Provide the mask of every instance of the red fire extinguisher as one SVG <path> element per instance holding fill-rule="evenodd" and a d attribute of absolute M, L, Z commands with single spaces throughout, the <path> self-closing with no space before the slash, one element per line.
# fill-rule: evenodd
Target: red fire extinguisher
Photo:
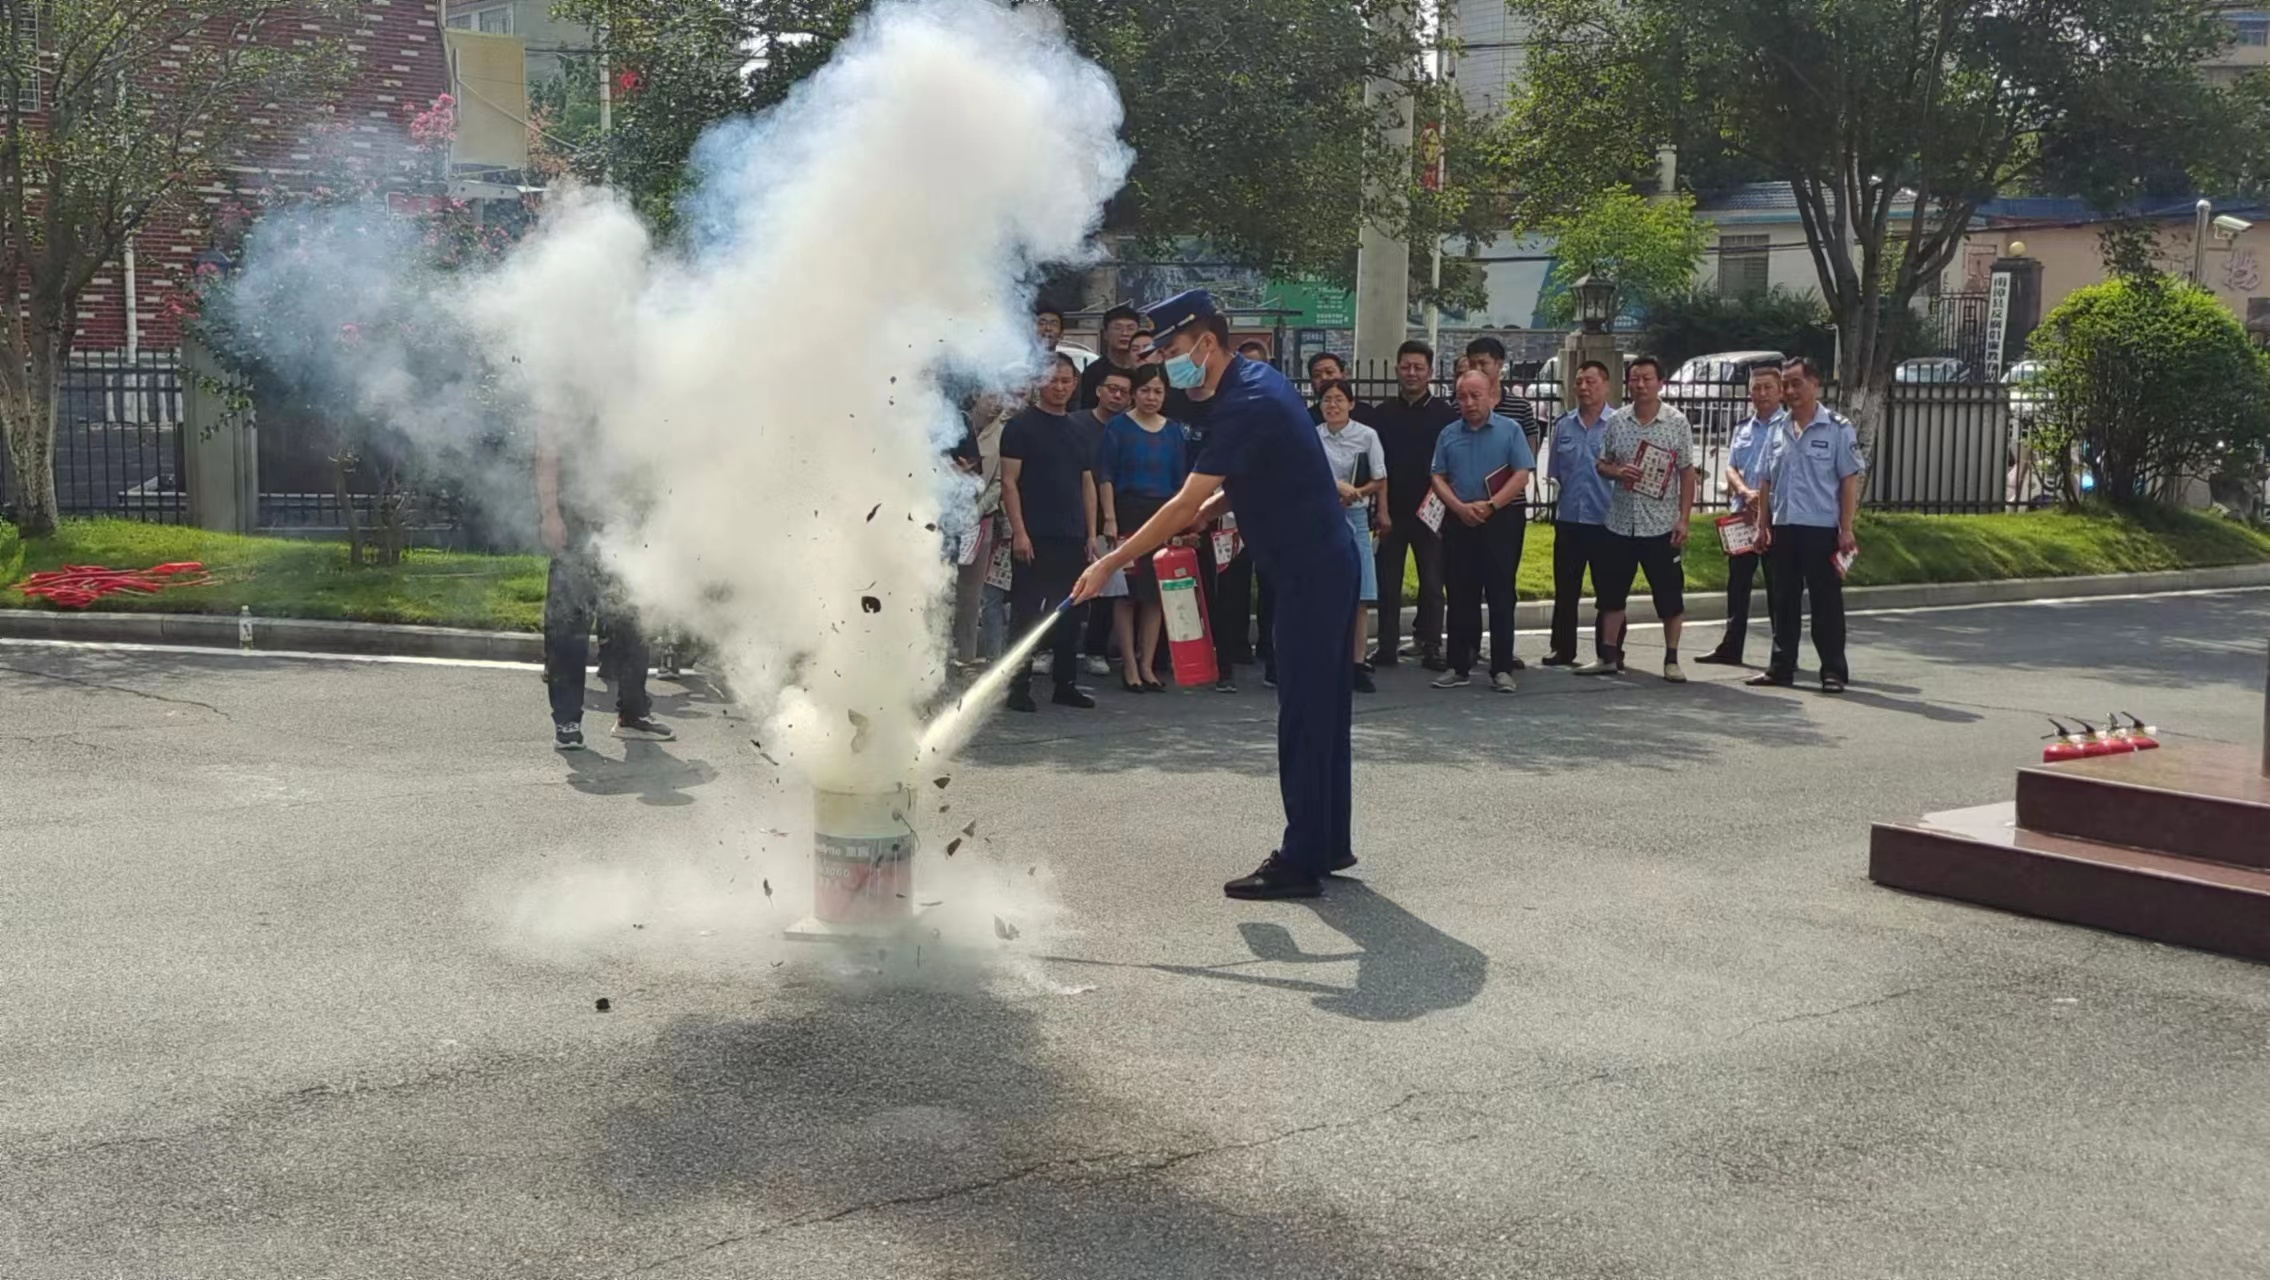
<path fill-rule="evenodd" d="M 1191 547 L 1171 545 L 1154 553 L 1153 566 L 1159 590 L 1164 626 L 1170 648 L 1171 661 L 1176 683 L 1185 687 L 1214 684 L 1219 678 L 1207 605 L 1201 585 L 1198 555 Z"/>
<path fill-rule="evenodd" d="M 2051 719 L 2054 731 L 2042 753 L 2043 763 L 2055 763 L 2079 759 L 2087 754 L 2080 738 L 2060 722 Z"/>
<path fill-rule="evenodd" d="M 2128 753 L 2134 750 L 2134 745 L 2117 738 L 2108 730 L 2100 730 L 2084 721 L 2080 724 L 2084 737 L 2084 756 L 2092 757 Z"/>
<path fill-rule="evenodd" d="M 2155 736 L 2157 727 L 2146 725 L 2131 713 L 2125 713 L 2130 723 L 2126 728 L 2119 727 L 2119 718 L 2122 713 L 2115 713 L 2112 720 L 2117 732 L 2124 736 L 2137 751 L 2157 749 L 2160 745 Z"/>

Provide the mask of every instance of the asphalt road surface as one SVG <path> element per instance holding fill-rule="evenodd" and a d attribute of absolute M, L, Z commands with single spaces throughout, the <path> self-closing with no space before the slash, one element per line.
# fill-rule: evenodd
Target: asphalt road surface
<path fill-rule="evenodd" d="M 1429 690 L 1415 668 L 1388 674 L 1357 717 L 1358 876 L 1315 904 L 1229 904 L 1217 888 L 1271 847 L 1276 807 L 1269 694 L 1128 697 L 1101 680 L 1101 709 L 996 721 L 932 801 L 980 828 L 957 862 L 1062 906 L 1001 944 L 993 968 L 877 974 L 832 948 L 788 949 L 731 901 L 707 913 L 654 888 L 676 849 L 768 869 L 800 860 L 800 801 L 702 687 L 659 686 L 682 741 L 556 757 L 529 670 L 0 644 L 0 1277 L 180 1280 L 963 1277 L 1165 1278 L 2260 1277 L 2270 1246 L 2270 973 L 2261 966 L 1874 888 L 1864 877 L 1868 822 L 2003 799 L 2053 713 L 2139 712 L 2180 743 L 2257 740 L 2270 592 L 1890 614 L 1857 620 L 1850 696 L 1745 689 L 1714 667 L 1685 689 L 1660 683 L 1643 633 L 1630 677 L 1602 682 L 1531 669 L 1515 697 Z M 499 906 L 541 884 L 581 885 L 541 928 Z M 918 885 L 949 880 L 929 852 Z"/>

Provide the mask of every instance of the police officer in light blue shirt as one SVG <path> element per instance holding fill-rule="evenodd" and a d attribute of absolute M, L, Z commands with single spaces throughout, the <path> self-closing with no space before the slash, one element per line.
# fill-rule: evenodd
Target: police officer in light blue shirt
<path fill-rule="evenodd" d="M 1734 511 L 1754 514 L 1777 429 L 1787 418 L 1782 406 L 1781 370 L 1777 363 L 1755 365 L 1750 369 L 1748 391 L 1754 409 L 1751 418 L 1736 427 L 1730 440 L 1724 482 Z M 1698 663 L 1742 666 L 1754 583 L 1763 553 L 1728 557 L 1727 618 L 1725 633 L 1715 650 L 1697 659 Z M 1766 578 L 1770 620 L 1772 577 L 1769 568 Z"/>
<path fill-rule="evenodd" d="M 1611 413 L 1607 401 L 1611 374 L 1602 362 L 1586 361 L 1575 377 L 1576 408 L 1564 413 L 1554 422 L 1549 442 L 1549 477 L 1556 486 L 1554 567 L 1554 602 L 1546 666 L 1575 666 L 1579 601 L 1588 568 L 1597 582 L 1601 553 L 1609 540 L 1606 526 L 1612 483 L 1596 469 L 1609 432 Z M 1595 615 L 1595 656 L 1606 656 L 1600 642 L 1597 608 Z"/>
<path fill-rule="evenodd" d="M 1821 383 L 1817 365 L 1801 357 L 1782 366 L 1788 419 L 1776 428 L 1763 479 L 1762 508 L 1768 514 L 1759 539 L 1769 555 L 1774 648 L 1766 671 L 1748 682 L 1753 685 L 1787 686 L 1794 683 L 1805 596 L 1811 596 L 1813 640 L 1821 665 L 1822 691 L 1841 694 L 1849 680 L 1840 558 L 1858 554 L 1854 528 L 1866 467 L 1854 425 L 1819 402 Z"/>

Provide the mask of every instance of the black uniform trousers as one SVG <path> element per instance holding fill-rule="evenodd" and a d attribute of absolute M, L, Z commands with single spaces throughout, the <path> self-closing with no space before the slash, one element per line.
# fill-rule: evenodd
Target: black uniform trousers
<path fill-rule="evenodd" d="M 1798 667 L 1797 653 L 1804 620 L 1805 596 L 1811 597 L 1813 643 L 1823 675 L 1849 681 L 1846 653 L 1846 624 L 1842 580 L 1834 565 L 1839 531 L 1833 527 L 1776 524 L 1772 527 L 1768 582 L 1773 641 L 1768 674 L 1793 679 Z"/>
<path fill-rule="evenodd" d="M 1011 591 L 1012 644 L 1029 634 L 1069 593 L 1088 564 L 1083 538 L 1033 538 L 1034 560 L 1014 563 Z M 1076 685 L 1078 654 L 1084 620 L 1085 605 L 1069 610 L 1070 615 L 1058 623 L 1051 637 L 1054 684 L 1060 688 Z M 1013 679 L 1013 688 L 1029 689 L 1031 680 L 1030 658 Z"/>
<path fill-rule="evenodd" d="M 647 686 L 649 651 L 635 614 L 622 602 L 621 593 L 589 558 L 578 553 L 553 557 L 549 568 L 543 618 L 545 680 L 555 725 L 579 724 L 582 718 L 593 628 L 596 621 L 602 635 L 601 675 L 616 682 L 618 715 L 624 719 L 644 719 L 653 709 Z"/>
<path fill-rule="evenodd" d="M 1554 597 L 1549 648 L 1553 656 L 1569 659 L 1576 658 L 1579 611 L 1586 571 L 1590 569 L 1596 589 L 1602 576 L 1603 554 L 1611 536 L 1604 525 L 1561 521 L 1555 523 L 1554 574 Z M 1596 658 L 1607 656 L 1598 634 L 1598 611 L 1596 602 L 1594 624 Z"/>
<path fill-rule="evenodd" d="M 1771 628 L 1774 573 L 1765 552 L 1728 557 L 1727 614 L 1725 632 L 1717 647 L 1718 653 L 1739 663 L 1743 658 L 1755 584 L 1762 570 L 1768 601 L 1768 623 Z"/>
<path fill-rule="evenodd" d="M 1334 858 L 1352 851 L 1352 746 L 1353 670 L 1348 645 L 1358 605 L 1361 553 L 1352 533 L 1292 563 L 1278 561 L 1267 572 L 1276 586 L 1273 651 L 1277 674 L 1280 791 L 1287 822 L 1278 857 L 1300 870 L 1322 878 Z"/>
<path fill-rule="evenodd" d="M 1382 661 L 1395 661 L 1400 649 L 1401 594 L 1406 556 L 1417 559 L 1418 591 L 1413 640 L 1423 656 L 1441 652 L 1444 644 L 1445 606 L 1445 572 L 1442 539 L 1419 520 L 1415 512 L 1392 514 L 1392 530 L 1377 537 L 1376 568 L 1380 596 L 1376 643 Z"/>
<path fill-rule="evenodd" d="M 1455 673 L 1470 674 L 1478 657 L 1481 643 L 1483 605 L 1487 603 L 1490 639 L 1489 670 L 1492 675 L 1511 672 L 1514 654 L 1516 585 L 1526 534 L 1525 511 L 1518 508 L 1501 511 L 1478 527 L 1469 527 L 1454 514 L 1446 514 L 1441 533 L 1448 592 L 1448 664 Z"/>

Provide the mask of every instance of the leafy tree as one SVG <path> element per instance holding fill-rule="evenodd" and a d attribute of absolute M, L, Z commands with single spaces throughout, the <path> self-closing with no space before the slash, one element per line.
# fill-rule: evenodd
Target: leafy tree
<path fill-rule="evenodd" d="M 1681 195 L 1655 201 L 1624 188 L 1598 196 L 1566 216 L 1546 222 L 1541 229 L 1555 239 L 1555 260 L 1540 306 L 1554 321 L 1565 323 L 1575 318 L 1574 283 L 1590 274 L 1614 281 L 1620 305 L 1628 313 L 1644 314 L 1658 300 L 1679 293 L 1692 284 L 1707 247 L 1707 233 L 1694 217 L 1692 197 Z"/>
<path fill-rule="evenodd" d="M 2176 277 L 2133 274 L 2076 290 L 2055 308 L 2032 337 L 2031 352 L 2045 364 L 2037 386 L 2042 406 L 2028 440 L 2044 458 L 2093 472 L 2098 494 L 2114 502 L 2176 501 L 2183 485 L 2195 479 L 2250 478 L 2258 491 L 2265 446 L 2270 444 L 2270 357 L 2253 347 L 2240 321 L 2210 293 Z M 2066 483 L 2067 500 L 2078 500 L 2078 486 Z"/>
<path fill-rule="evenodd" d="M 1732 350 L 1771 350 L 1812 356 L 1825 364 L 1832 358 L 1833 336 L 1826 324 L 1829 314 L 1816 293 L 1777 287 L 1729 298 L 1708 285 L 1693 285 L 1658 297 L 1650 305 L 1643 328 L 1642 348 L 1664 360 L 1671 369 L 1693 356 Z"/>
<path fill-rule="evenodd" d="M 2080 193 L 2112 204 L 2176 173 L 2222 163 L 2219 140 L 2240 104 L 2205 83 L 2198 63 L 2231 39 L 2217 0 L 1622 0 L 1511 0 L 1534 27 L 1526 91 L 1515 107 L 1528 205 L 1546 211 L 1581 208 L 1586 193 L 1648 171 L 1657 146 L 1677 145 L 1690 171 L 1761 174 L 1790 184 L 1809 237 L 1822 295 L 1839 325 L 1841 379 L 1866 437 L 1879 429 L 1897 350 L 1897 319 L 1956 255 L 1978 203 L 2017 186 Z"/>
<path fill-rule="evenodd" d="M 1406 229 L 1414 216 L 1410 151 L 1387 144 L 1396 103 L 1365 100 L 1364 85 L 1378 79 L 1410 85 L 1420 53 L 1400 0 L 1250 0 L 1233 6 L 1192 0 L 1064 0 L 1056 6 L 1071 42 L 1115 77 L 1128 114 L 1123 133 L 1138 155 L 1128 186 L 1106 212 L 1105 231 L 1135 235 L 1148 252 L 1194 236 L 1225 257 L 1286 274 L 1348 280 L 1360 221 L 1367 216 Z M 722 117 L 771 107 L 820 66 L 868 7 L 867 0 L 557 0 L 557 13 L 598 30 L 614 65 L 637 76 L 636 90 L 616 105 L 614 134 L 581 163 L 587 178 L 606 170 L 665 229 L 687 179 L 685 161 L 702 130 Z M 1431 228 L 1456 224 L 1465 206 L 1435 199 L 1422 212 Z"/>
<path fill-rule="evenodd" d="M 18 520 L 30 536 L 52 532 L 57 516 L 54 464 L 58 378 L 73 344 L 81 296 L 106 264 L 119 258 L 128 237 L 227 164 L 254 161 L 261 145 L 318 112 L 349 69 L 343 40 L 318 33 L 344 30 L 358 6 L 348 0 L 40 0 L 18 0 L 0 24 L 0 276 L 23 290 L 20 304 L 0 309 L 0 414 L 17 488 Z"/>

